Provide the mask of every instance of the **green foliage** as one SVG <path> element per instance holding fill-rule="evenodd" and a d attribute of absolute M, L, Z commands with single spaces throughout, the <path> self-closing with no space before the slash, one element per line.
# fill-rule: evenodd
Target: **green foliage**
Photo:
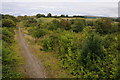
<path fill-rule="evenodd" d="M 20 78 L 23 76 L 18 72 L 16 72 L 15 67 L 17 64 L 17 63 L 16 59 L 12 58 L 15 53 L 10 45 L 3 41 L 2 44 L 3 42 L 2 46 L 3 44 L 2 49 L 2 54 L 3 52 L 2 57 L 2 67 L 3 73 L 2 71 L 3 78 Z M 12 44 L 12 43 L 11 42 L 11 44 Z"/>
<path fill-rule="evenodd" d="M 43 14 L 38 14 L 37 13 L 36 18 L 45 17 L 45 15 Z"/>
<path fill-rule="evenodd" d="M 104 46 L 104 50 L 107 55 L 107 61 L 108 63 L 111 70 L 111 72 L 109 73 L 113 74 L 112 77 L 116 77 L 117 67 L 117 57 L 119 53 L 118 50 L 119 49 L 118 42 L 118 37 L 116 33 L 112 34 L 109 34 L 103 37 L 103 44 L 102 45 Z M 112 67 L 110 67 L 110 66 L 111 66 Z"/>
<path fill-rule="evenodd" d="M 96 28 L 96 32 L 99 32 L 101 34 L 106 34 L 110 32 L 111 30 L 112 24 L 112 20 L 110 19 L 104 18 L 100 18 L 102 19 L 97 19 L 94 24 Z"/>
<path fill-rule="evenodd" d="M 46 19 L 39 18 L 35 24 L 36 27 L 30 27 L 29 31 L 32 36 L 36 38 L 41 38 L 40 41 L 42 40 L 43 48 L 44 51 L 52 51 L 60 56 L 58 56 L 58 57 L 60 61 L 61 61 L 63 65 L 62 67 L 68 71 L 68 73 L 73 75 L 73 77 L 78 78 L 87 78 L 92 79 L 101 78 L 114 78 L 118 76 L 119 76 L 119 68 L 116 66 L 120 63 L 117 60 L 117 56 L 116 58 L 119 49 L 119 45 L 117 44 L 118 40 L 117 36 L 119 28 L 119 24 L 118 22 L 114 22 L 110 19 L 104 18 L 100 18 L 96 20 L 91 20 L 79 18 L 77 19 L 63 19 L 56 18 L 58 19 L 51 19 L 50 17 L 48 22 L 46 17 Z M 50 30 L 50 32 L 52 33 L 48 34 Z"/>
<path fill-rule="evenodd" d="M 60 23 L 62 28 L 66 30 L 70 30 L 71 28 L 70 24 L 71 24 L 69 20 L 67 19 L 68 20 L 62 19 L 61 19 Z"/>
<path fill-rule="evenodd" d="M 6 28 L 2 28 L 2 32 L 3 36 L 2 34 L 2 40 L 8 43 L 9 44 L 10 44 L 15 41 L 12 39 L 15 37 L 13 35 L 15 34 L 9 30 L 11 29 Z"/>
<path fill-rule="evenodd" d="M 14 21 L 15 23 L 18 22 L 17 18 L 11 15 L 2 15 L 2 19 L 9 19 Z"/>
<path fill-rule="evenodd" d="M 86 20 L 86 26 L 94 26 L 94 21 L 92 20 Z"/>
<path fill-rule="evenodd" d="M 83 79 L 84 78 L 87 78 L 85 77 L 90 78 L 105 77 L 105 78 L 109 77 L 105 74 L 109 74 L 104 72 L 108 70 L 105 70 L 106 65 L 105 67 L 106 61 L 105 62 L 106 56 L 103 50 L 101 43 L 100 36 L 94 33 L 91 33 L 86 40 L 86 41 L 83 46 L 80 57 L 80 62 L 82 66 L 82 68 L 83 66 L 85 71 L 85 69 L 88 70 L 89 73 L 93 74 L 91 75 L 84 75 Z M 98 75 L 96 77 L 94 75 Z M 90 72 L 95 72 L 93 73 Z M 102 70 L 104 71 L 101 71 Z"/>
<path fill-rule="evenodd" d="M 16 25 L 14 21 L 9 19 L 3 19 L 2 22 L 2 26 L 5 27 L 15 27 L 15 25 Z"/>
<path fill-rule="evenodd" d="M 2 34 L 2 38 L 3 36 L 2 41 L 2 73 L 3 77 L 2 75 L 3 80 L 5 78 L 20 78 L 23 76 L 18 72 L 16 72 L 15 66 L 18 64 L 16 59 L 13 58 L 14 54 L 15 56 L 15 51 L 13 50 L 14 36 L 14 28 L 9 28 L 3 27 L 5 28 L 2 28 L 3 33 Z"/>
<path fill-rule="evenodd" d="M 119 31 L 119 29 L 118 24 L 120 23 L 112 23 L 112 27 L 111 28 L 110 33 L 114 33 Z"/>
<path fill-rule="evenodd" d="M 73 21 L 73 23 L 72 28 L 74 32 L 78 32 L 77 33 L 82 31 L 84 27 L 85 25 L 86 27 L 85 19 L 77 19 Z"/>
<path fill-rule="evenodd" d="M 79 51 L 81 44 L 80 42 L 79 44 L 79 38 L 78 40 L 76 36 L 75 38 L 75 34 L 74 32 L 62 31 L 64 32 L 60 31 L 55 34 L 51 36 L 43 41 L 43 47 L 45 51 L 53 51 L 59 54 L 59 59 L 60 57 L 62 64 L 63 62 L 63 67 L 64 69 L 68 69 L 69 73 L 74 74 L 72 75 L 76 75 L 78 69 L 76 70 L 76 69 L 78 65 L 77 61 L 78 59 L 78 57 L 77 57 L 80 53 L 80 49 Z M 76 71 L 74 71 L 75 69 Z"/>
<path fill-rule="evenodd" d="M 51 17 L 52 15 L 53 14 L 49 13 L 48 12 L 47 17 Z"/>
<path fill-rule="evenodd" d="M 38 27 L 34 27 L 34 30 L 33 28 L 29 29 L 30 34 L 34 37 L 37 38 L 39 38 L 47 34 L 47 30 L 45 29 L 40 29 L 42 28 L 39 29 Z"/>
<path fill-rule="evenodd" d="M 44 45 L 43 45 L 46 50 L 54 50 L 57 51 L 58 50 L 59 51 L 61 46 L 66 46 L 66 47 L 67 49 L 67 45 L 66 45 L 68 41 L 69 42 L 71 41 L 69 39 L 71 38 L 72 40 L 73 34 L 71 35 L 72 34 L 66 31 L 63 31 L 60 35 L 59 32 L 51 36 L 44 41 Z M 66 44 L 65 45 L 65 43 L 66 43 Z M 49 48 L 50 47 L 52 48 Z M 56 50 L 56 49 L 57 49 L 57 50 Z"/>
<path fill-rule="evenodd" d="M 26 22 L 24 26 L 27 27 L 31 27 L 36 26 L 37 22 L 37 20 L 33 18 L 28 18 L 30 19 L 26 20 Z"/>
<path fill-rule="evenodd" d="M 38 19 L 37 20 L 37 26 L 40 27 L 41 27 L 41 25 L 45 22 L 40 18 Z"/>
<path fill-rule="evenodd" d="M 44 40 L 43 41 L 43 49 L 46 51 L 52 51 L 58 53 L 60 59 L 63 64 L 63 68 L 68 70 L 68 73 L 72 74 L 76 78 L 87 78 L 91 79 L 100 78 L 115 78 L 117 73 L 116 69 L 118 68 L 116 66 L 115 68 L 116 58 L 117 57 L 115 57 L 117 52 L 116 48 L 117 48 L 116 42 L 114 37 L 112 35 L 111 37 L 113 40 L 109 42 L 110 36 L 109 35 L 107 40 L 107 37 L 105 40 L 102 36 L 92 31 L 91 33 L 90 27 L 85 27 L 81 34 L 77 34 L 76 36 L 76 33 L 67 31 L 62 31 L 60 30 Z M 113 43 L 114 45 L 114 47 L 112 47 Z M 106 48 L 108 47 L 109 49 Z M 111 49 L 110 47 L 111 46 Z"/>
<path fill-rule="evenodd" d="M 94 60 L 96 61 L 97 59 L 98 55 L 100 58 L 104 58 L 105 55 L 102 48 L 102 45 L 101 45 L 101 40 L 99 39 L 100 37 L 98 35 L 95 35 L 94 33 L 90 34 L 90 36 L 89 35 L 87 41 L 85 43 L 82 49 L 82 51 L 81 54 L 82 56 L 81 56 L 81 59 L 82 59 L 82 64 L 84 65 L 84 64 L 87 65 L 87 62 L 89 63 L 89 62 Z M 89 60 L 91 60 L 89 61 Z M 89 55 L 89 56 L 88 56 Z M 88 59 L 87 58 L 88 58 Z M 87 61 L 88 60 L 88 61 Z"/>
<path fill-rule="evenodd" d="M 51 20 L 53 21 L 49 24 L 49 28 L 47 29 L 52 30 L 58 30 L 56 29 L 61 28 L 61 25 L 59 20 L 53 19 L 55 20 Z"/>
<path fill-rule="evenodd" d="M 60 17 L 65 17 L 65 15 L 61 15 Z"/>

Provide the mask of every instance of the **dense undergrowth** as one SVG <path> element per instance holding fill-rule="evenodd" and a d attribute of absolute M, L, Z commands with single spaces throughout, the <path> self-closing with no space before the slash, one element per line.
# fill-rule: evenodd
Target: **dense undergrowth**
<path fill-rule="evenodd" d="M 17 72 L 16 68 L 17 70 L 16 66 L 18 66 L 19 62 L 17 57 L 16 59 L 16 54 L 17 54 L 15 50 L 15 46 L 14 45 L 16 44 L 15 37 L 15 31 L 16 27 L 15 29 L 16 23 L 17 22 L 13 20 L 15 19 L 16 21 L 16 18 L 12 16 L 6 15 L 1 16 L 3 17 L 2 20 L 2 77 L 3 79 L 10 78 L 21 78 L 22 76 L 22 74 L 18 72 Z"/>
<path fill-rule="evenodd" d="M 102 78 L 108 79 L 106 78 L 119 78 L 120 71 L 119 64 L 119 49 L 119 36 L 120 38 L 119 31 L 119 27 L 120 23 L 108 18 L 89 19 L 83 18 L 55 18 L 40 18 L 33 16 L 19 16 L 17 19 L 13 17 L 6 15 L 8 16 L 3 16 L 3 35 L 2 33 L 3 39 L 2 38 L 3 44 L 3 49 L 2 47 L 3 53 L 3 77 L 7 78 L 8 77 L 12 78 L 13 77 L 18 79 L 21 75 L 14 70 L 14 66 L 18 63 L 17 62 L 14 58 L 11 57 L 15 54 L 15 52 L 12 45 L 14 44 L 14 31 L 16 23 L 16 21 L 22 21 L 25 27 L 28 31 L 31 36 L 35 38 L 36 42 L 42 45 L 42 49 L 39 49 L 48 52 L 53 52 L 56 54 L 58 54 L 57 58 L 59 59 L 62 64 L 62 68 L 66 70 L 67 70 L 68 74 L 72 75 L 72 78 L 87 78 L 91 79 Z"/>
<path fill-rule="evenodd" d="M 62 67 L 67 70 L 69 74 L 72 74 L 74 78 L 87 78 L 91 79 L 96 78 L 115 78 L 119 77 L 118 64 L 118 63 L 119 62 L 117 58 L 119 51 L 118 53 L 119 48 L 118 43 L 118 36 L 119 38 L 118 31 L 118 22 L 115 22 L 110 19 L 106 18 L 102 18 L 91 20 L 82 18 L 72 19 L 73 18 L 68 19 L 64 19 L 60 18 L 61 19 L 55 18 L 57 19 L 51 19 L 51 21 L 46 21 L 42 18 L 37 18 L 31 17 L 33 18 L 28 17 L 26 18 L 28 19 L 24 18 L 24 26 L 28 28 L 29 34 L 36 38 L 43 46 L 43 51 L 50 52 L 54 52 L 57 54 L 59 54 L 58 58 L 59 58 L 63 65 Z M 38 39 L 40 38 L 43 40 L 40 40 Z"/>

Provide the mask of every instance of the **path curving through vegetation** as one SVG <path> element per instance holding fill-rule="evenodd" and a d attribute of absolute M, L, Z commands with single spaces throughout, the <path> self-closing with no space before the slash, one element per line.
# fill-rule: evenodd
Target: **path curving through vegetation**
<path fill-rule="evenodd" d="M 25 75 L 29 76 L 26 78 L 46 78 L 45 74 L 45 70 L 42 65 L 41 61 L 37 58 L 38 57 L 34 55 L 29 46 L 26 42 L 23 35 L 21 31 L 21 29 L 22 28 L 18 27 L 18 39 L 20 40 L 18 40 L 20 48 L 21 48 L 21 52 L 23 57 L 24 57 L 25 61 L 24 68 L 23 66 L 25 73 Z"/>

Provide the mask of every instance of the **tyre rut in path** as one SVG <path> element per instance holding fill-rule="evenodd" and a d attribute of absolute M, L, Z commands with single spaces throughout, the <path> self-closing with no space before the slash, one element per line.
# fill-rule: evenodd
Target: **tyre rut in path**
<path fill-rule="evenodd" d="M 21 31 L 21 29 L 22 28 L 18 27 L 18 39 L 20 40 L 18 40 L 20 47 L 22 55 L 23 56 L 25 60 L 25 64 L 23 68 L 24 68 L 25 74 L 30 78 L 46 78 L 45 74 L 45 70 L 42 65 L 42 64 L 39 59 L 38 59 L 36 55 L 33 54 L 28 45 L 25 41 L 25 40 Z"/>

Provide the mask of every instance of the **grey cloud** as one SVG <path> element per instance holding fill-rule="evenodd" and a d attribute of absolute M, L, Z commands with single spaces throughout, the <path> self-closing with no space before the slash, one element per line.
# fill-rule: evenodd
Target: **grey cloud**
<path fill-rule="evenodd" d="M 96 2 L 90 3 L 92 2 L 85 2 L 87 3 L 83 2 L 55 2 L 57 3 L 53 2 L 43 2 L 39 3 L 33 2 L 32 3 L 28 2 L 24 3 L 26 2 L 22 3 L 24 2 L 20 3 L 15 2 L 13 3 L 3 3 L 3 6 L 2 13 L 6 13 L 16 15 L 24 15 L 22 14 L 30 15 L 40 13 L 44 13 L 46 14 L 50 12 L 53 14 L 58 14 L 56 15 L 65 14 L 71 15 L 75 14 L 90 15 L 96 15 L 111 16 L 113 17 L 118 16 L 117 5 L 117 3 L 111 2 L 112 3 L 108 2 L 109 3 L 101 2 Z"/>

